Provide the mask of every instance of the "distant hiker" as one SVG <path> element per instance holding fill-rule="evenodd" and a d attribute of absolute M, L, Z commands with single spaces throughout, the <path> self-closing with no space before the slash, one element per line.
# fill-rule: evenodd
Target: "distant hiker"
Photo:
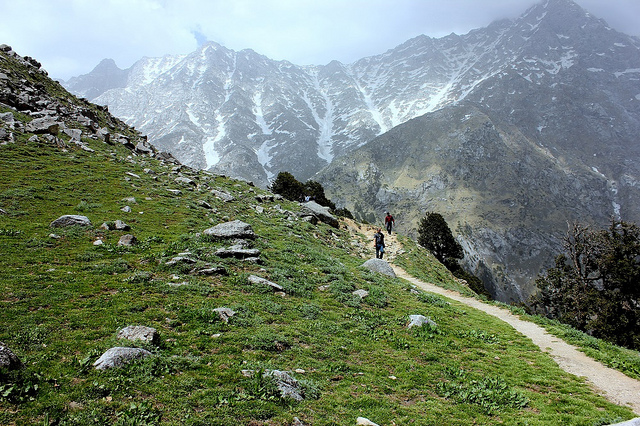
<path fill-rule="evenodd" d="M 388 212 L 386 212 L 385 222 L 385 226 L 389 234 L 390 235 L 391 235 L 392 227 L 394 226 L 395 222 L 393 216 Z"/>
<path fill-rule="evenodd" d="M 383 257 L 385 244 L 384 241 L 384 236 L 381 230 L 381 228 L 378 228 L 376 233 L 374 235 L 374 242 L 376 250 L 376 258 L 378 259 L 382 259 Z"/>

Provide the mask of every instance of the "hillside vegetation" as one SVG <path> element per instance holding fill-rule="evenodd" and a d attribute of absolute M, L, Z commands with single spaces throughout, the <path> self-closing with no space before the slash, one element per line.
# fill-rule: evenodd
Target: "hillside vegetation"
<path fill-rule="evenodd" d="M 245 182 L 196 171 L 135 151 L 129 146 L 83 136 L 80 145 L 61 133 L 55 140 L 37 139 L 18 124 L 11 140 L 0 144 L 0 340 L 18 356 L 24 368 L 0 371 L 0 424 L 235 425 L 351 425 L 361 416 L 381 425 L 467 425 L 472 424 L 547 425 L 604 425 L 634 417 L 631 411 L 608 402 L 590 390 L 581 379 L 568 375 L 530 341 L 499 320 L 452 301 L 416 290 L 405 281 L 366 270 L 359 252 L 371 242 L 354 236 L 345 228 L 302 220 L 300 204 L 282 200 Z M 203 232 L 215 225 L 235 220 L 247 222 L 255 233 L 245 249 L 258 249 L 258 260 L 224 257 L 220 251 L 235 242 L 211 237 Z M 92 365 L 108 348 L 141 346 L 152 354 L 115 369 L 97 370 Z M 421 272 L 440 285 L 458 286 L 446 269 L 414 245 L 403 261 L 415 266 L 419 257 Z M 155 327 L 160 338 L 147 344 L 117 338 L 118 331 L 130 325 Z M 284 395 L 268 372 L 285 371 L 294 379 L 301 401 Z M 51 222 L 66 214 L 85 215 L 93 225 L 85 227 L 51 228 Z M 101 115 L 98 123 L 112 133 L 136 135 L 132 129 L 116 128 L 117 122 Z M 409 314 L 430 317 L 432 324 L 408 329 Z M 44 89 L 57 86 L 25 66 L 24 79 L 42 80 Z M 23 124 L 33 117 L 0 104 L 0 114 L 9 112 Z M 124 233 L 134 235 L 139 243 L 129 246 L 117 245 Z M 278 284 L 281 290 L 248 279 L 252 274 Z M 236 313 L 227 319 L 214 310 L 228 307 Z M 111 229 L 118 219 L 131 227 L 128 231 Z M 11 78 L 21 74 L 23 65 L 12 63 Z M 353 290 L 368 290 L 364 298 L 353 294 Z"/>

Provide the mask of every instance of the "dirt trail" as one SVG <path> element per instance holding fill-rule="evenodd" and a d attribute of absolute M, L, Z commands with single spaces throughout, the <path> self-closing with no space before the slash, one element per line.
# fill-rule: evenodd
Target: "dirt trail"
<path fill-rule="evenodd" d="M 531 339 L 541 350 L 548 353 L 562 369 L 569 373 L 586 379 L 596 391 L 613 403 L 631 408 L 640 417 L 640 381 L 633 379 L 590 358 L 573 346 L 550 334 L 543 328 L 531 322 L 522 320 L 506 309 L 484 303 L 480 301 L 420 280 L 410 275 L 400 267 L 391 264 L 397 276 L 406 280 L 426 291 L 442 295 L 471 307 L 485 312 L 506 322 L 519 332 Z M 393 262 L 396 256 L 402 249 L 394 233 L 390 236 L 385 230 L 386 256 L 388 261 Z M 373 246 L 373 234 L 378 227 L 366 226 L 359 227 L 354 224 L 347 224 L 351 231 L 365 236 L 371 243 L 368 247 L 370 253 L 375 253 Z"/>

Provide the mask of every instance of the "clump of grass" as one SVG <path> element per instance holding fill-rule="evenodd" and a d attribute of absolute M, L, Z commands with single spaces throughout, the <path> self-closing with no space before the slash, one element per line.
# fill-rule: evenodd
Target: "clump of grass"
<path fill-rule="evenodd" d="M 436 386 L 438 392 L 442 397 L 454 400 L 459 403 L 473 404 L 481 409 L 484 413 L 492 415 L 506 409 L 521 409 L 526 407 L 529 403 L 529 399 L 521 392 L 513 389 L 502 379 L 498 377 L 475 377 L 469 372 L 462 369 L 450 368 L 445 371 L 447 381 L 441 382 Z"/>

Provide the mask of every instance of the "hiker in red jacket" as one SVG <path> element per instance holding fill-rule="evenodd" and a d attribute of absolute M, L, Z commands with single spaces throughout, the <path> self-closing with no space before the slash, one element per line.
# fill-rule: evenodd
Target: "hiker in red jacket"
<path fill-rule="evenodd" d="M 393 216 L 388 212 L 386 212 L 385 222 L 385 226 L 389 234 L 390 235 L 391 235 L 392 229 L 395 223 Z"/>

